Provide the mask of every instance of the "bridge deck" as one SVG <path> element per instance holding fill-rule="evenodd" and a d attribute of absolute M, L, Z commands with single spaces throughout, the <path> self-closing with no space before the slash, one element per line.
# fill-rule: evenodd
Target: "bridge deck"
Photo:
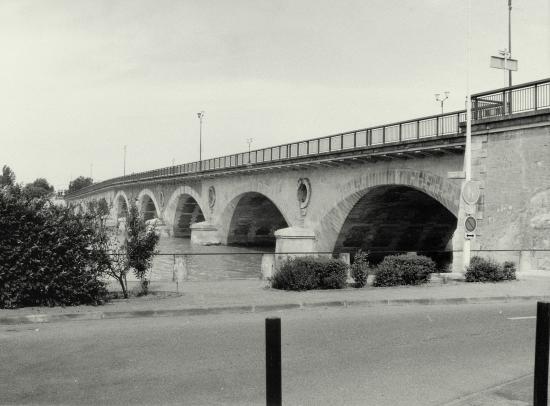
<path fill-rule="evenodd" d="M 456 111 L 451 113 L 436 115 L 374 127 L 367 128 L 240 153 L 123 176 L 100 182 L 66 196 L 70 199 L 117 185 L 147 182 L 159 182 L 181 178 L 190 178 L 220 176 L 247 171 L 252 171 L 293 166 L 329 165 L 342 164 L 356 160 L 369 160 L 406 159 L 428 155 L 450 153 L 462 153 L 465 142 L 465 129 L 466 111 Z M 538 81 L 476 94 L 472 96 L 472 120 L 483 121 L 497 119 L 514 114 L 529 112 L 550 108 L 550 78 Z"/>

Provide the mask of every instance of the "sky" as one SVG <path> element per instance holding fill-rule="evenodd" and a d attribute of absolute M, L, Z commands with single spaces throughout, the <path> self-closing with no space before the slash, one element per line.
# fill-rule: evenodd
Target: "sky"
<path fill-rule="evenodd" d="M 66 189 L 70 180 L 82 175 L 100 181 L 124 174 L 123 151 L 127 144 L 126 174 L 193 161 L 199 159 L 199 121 L 196 113 L 204 110 L 202 153 L 204 159 L 248 150 L 247 138 L 251 138 L 254 149 L 439 113 L 440 107 L 433 94 L 450 91 L 444 111 L 463 110 L 468 83 L 473 93 L 505 86 L 504 71 L 489 68 L 489 57 L 507 46 L 507 0 L 472 0 L 470 76 L 468 81 L 467 44 L 467 0 L 270 0 L 0 0 L 0 165 L 8 164 L 23 184 L 43 176 L 58 189 Z M 513 74 L 514 84 L 550 77 L 550 0 L 513 0 L 512 23 L 512 57 L 519 60 L 519 70 Z"/>

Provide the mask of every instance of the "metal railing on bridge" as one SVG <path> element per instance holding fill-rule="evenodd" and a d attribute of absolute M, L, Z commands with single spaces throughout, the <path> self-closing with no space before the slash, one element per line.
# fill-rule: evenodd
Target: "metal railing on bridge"
<path fill-rule="evenodd" d="M 550 79 L 537 81 L 496 90 L 472 95 L 472 120 L 479 120 L 505 116 L 512 114 L 536 111 L 544 109 L 550 108 Z"/>
<path fill-rule="evenodd" d="M 110 179 L 85 187 L 72 195 L 76 196 L 115 185 L 128 183 L 224 170 L 251 167 L 273 162 L 284 162 L 303 157 L 327 155 L 333 153 L 378 147 L 391 144 L 395 145 L 403 142 L 445 136 L 460 135 L 463 131 L 460 125 L 466 121 L 466 114 L 464 110 L 357 130 L 240 153 L 179 165 L 171 166 Z M 472 95 L 472 120 L 478 120 L 537 110 L 550 107 L 550 79 L 538 81 Z"/>

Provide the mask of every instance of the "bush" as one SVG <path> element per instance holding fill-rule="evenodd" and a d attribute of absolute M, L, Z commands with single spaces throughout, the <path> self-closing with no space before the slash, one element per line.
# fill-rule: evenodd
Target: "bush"
<path fill-rule="evenodd" d="M 0 191 L 0 308 L 11 308 L 23 306 L 95 304 L 99 304 L 105 299 L 107 292 L 102 277 L 105 270 L 109 265 L 108 253 L 103 249 L 105 236 L 97 226 L 96 219 L 89 215 L 76 215 L 69 209 L 53 205 L 45 198 L 33 199 L 27 196 L 17 186 Z"/>
<path fill-rule="evenodd" d="M 382 262 L 378 265 L 373 285 L 374 286 L 418 285 L 429 282 L 430 274 L 436 271 L 435 263 L 429 258 L 425 256 L 406 254 L 400 255 L 393 255 L 385 257 Z"/>
<path fill-rule="evenodd" d="M 339 289 L 345 287 L 347 275 L 347 265 L 343 262 L 337 259 L 306 257 L 300 257 L 287 260 L 274 275 L 272 279 L 272 287 L 277 289 L 292 290 L 331 289 Z"/>
<path fill-rule="evenodd" d="M 516 280 L 516 267 L 514 262 L 509 261 L 505 261 L 503 264 L 503 269 L 504 279 L 507 280 Z"/>
<path fill-rule="evenodd" d="M 367 283 L 368 273 L 369 271 L 368 254 L 360 250 L 355 253 L 354 258 L 353 264 L 351 266 L 351 275 L 355 281 L 355 287 L 360 288 L 364 287 Z"/>
<path fill-rule="evenodd" d="M 502 265 L 491 259 L 487 259 L 480 257 L 474 256 L 471 260 L 465 275 L 465 280 L 468 282 L 495 282 L 505 280 L 512 280 L 516 279 L 515 272 L 515 263 L 507 261 Z"/>
<path fill-rule="evenodd" d="M 324 289 L 340 289 L 346 287 L 347 273 L 347 264 L 338 259 L 318 258 L 320 259 L 316 259 L 316 271 L 319 276 L 319 288 Z"/>

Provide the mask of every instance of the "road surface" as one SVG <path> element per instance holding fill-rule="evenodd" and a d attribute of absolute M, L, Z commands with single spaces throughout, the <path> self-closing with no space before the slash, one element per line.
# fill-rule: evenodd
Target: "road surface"
<path fill-rule="evenodd" d="M 304 310 L 257 314 L 235 314 L 187 317 L 147 318 L 8 326 L 0 326 L 0 404 L 166 404 L 209 405 L 228 404 L 265 404 L 264 318 L 275 315 L 282 317 L 283 403 L 291 405 L 443 405 L 460 397 L 531 373 L 533 369 L 535 322 L 535 304 L 420 306 L 391 306 Z"/>

